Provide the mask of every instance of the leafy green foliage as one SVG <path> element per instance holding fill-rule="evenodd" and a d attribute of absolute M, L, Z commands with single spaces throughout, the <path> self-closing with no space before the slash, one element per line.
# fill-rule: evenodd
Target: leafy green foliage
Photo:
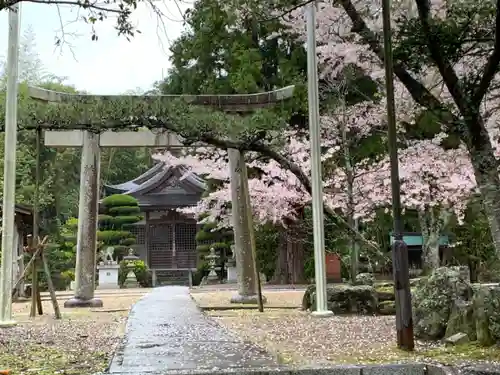
<path fill-rule="evenodd" d="M 78 219 L 74 218 L 69 218 L 60 228 L 58 239 L 48 246 L 46 252 L 52 275 L 52 279 L 54 286 L 57 290 L 66 290 L 72 280 L 74 280 L 74 270 L 76 259 L 76 249 L 77 233 Z M 40 282 L 43 289 L 47 288 L 45 273 L 40 273 Z"/>
<path fill-rule="evenodd" d="M 440 47 L 441 54 L 453 65 L 474 48 L 476 54 L 488 54 L 493 45 L 494 37 L 496 9 L 494 2 L 490 1 L 478 2 L 461 0 L 447 3 L 447 16 L 443 18 L 434 17 L 431 22 L 431 32 L 436 42 Z M 394 59 L 403 62 L 412 72 L 420 72 L 428 66 L 433 64 L 427 44 L 427 39 L 424 33 L 419 19 L 409 19 L 402 18 L 396 21 L 399 25 L 395 38 Z"/>
<path fill-rule="evenodd" d="M 135 214 L 139 214 L 141 209 L 137 206 L 112 206 L 108 208 L 109 213 L 115 215 Z"/>
<path fill-rule="evenodd" d="M 101 207 L 102 214 L 98 218 L 99 230 L 97 234 L 98 240 L 104 247 L 112 246 L 114 249 L 114 258 L 119 261 L 126 254 L 129 247 L 135 244 L 135 237 L 131 232 L 127 231 L 127 227 L 143 219 L 137 212 L 139 209 L 137 199 L 131 196 L 123 194 L 117 194 L 106 197 L 102 200 Z M 132 213 L 129 215 L 125 214 Z"/>
<path fill-rule="evenodd" d="M 110 230 L 106 230 L 104 231 L 98 231 L 97 236 L 98 234 L 98 241 L 102 242 L 106 244 L 110 245 L 118 243 L 123 240 L 128 239 L 130 235 L 130 232 L 126 231 Z"/>
<path fill-rule="evenodd" d="M 259 271 L 265 274 L 268 280 L 272 278 L 274 274 L 277 256 L 277 250 L 280 244 L 279 231 L 274 225 L 266 224 L 256 228 L 255 233 L 256 252 Z"/>
<path fill-rule="evenodd" d="M 129 195 L 123 194 L 115 194 L 104 198 L 101 203 L 105 209 L 115 208 L 116 207 L 121 207 L 119 208 L 124 214 L 125 207 L 132 207 L 134 211 L 137 207 L 137 200 L 133 197 Z"/>
<path fill-rule="evenodd" d="M 223 228 L 222 229 L 217 227 L 217 223 L 213 222 L 207 222 L 202 224 L 200 229 L 196 235 L 197 249 L 199 257 L 199 266 L 201 267 L 206 263 L 205 256 L 209 254 L 212 247 L 219 256 L 219 262 L 225 263 L 231 252 L 230 247 L 233 242 L 233 232 Z"/>

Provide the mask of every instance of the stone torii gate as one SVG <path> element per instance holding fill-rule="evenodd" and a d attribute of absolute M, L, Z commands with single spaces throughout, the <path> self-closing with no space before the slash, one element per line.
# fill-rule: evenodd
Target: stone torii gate
<path fill-rule="evenodd" d="M 102 301 L 94 297 L 97 241 L 96 235 L 99 195 L 100 165 L 100 147 L 146 147 L 171 148 L 183 147 L 182 140 L 177 135 L 170 132 L 155 134 L 151 130 L 127 131 L 112 131 L 103 129 L 102 133 L 98 134 L 85 130 L 67 130 L 59 131 L 49 130 L 45 132 L 45 145 L 51 147 L 81 147 L 82 151 L 76 262 L 75 273 L 75 296 L 65 302 L 64 307 L 102 307 Z M 237 150 L 228 149 L 232 197 L 232 212 L 235 237 L 237 270 L 238 274 L 238 294 L 231 299 L 235 302 L 257 302 L 256 284 L 251 282 L 254 278 L 255 272 L 253 255 L 251 249 L 252 240 L 249 233 L 248 222 L 249 213 L 248 184 L 246 177 L 246 168 L 242 153 Z M 159 95 L 153 99 L 164 101 L 166 105 L 174 99 L 184 98 L 189 104 L 215 108 L 229 113 L 246 114 L 258 109 L 272 106 L 292 97 L 294 86 L 263 93 L 240 95 Z M 81 98 L 99 100 L 134 98 L 138 100 L 146 100 L 141 96 L 109 96 L 69 94 L 33 87 L 29 87 L 29 94 L 31 98 L 48 103 L 69 103 L 81 100 Z"/>

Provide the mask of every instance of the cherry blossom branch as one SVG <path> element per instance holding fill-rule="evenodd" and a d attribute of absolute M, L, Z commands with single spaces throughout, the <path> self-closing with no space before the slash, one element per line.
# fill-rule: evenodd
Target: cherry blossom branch
<path fill-rule="evenodd" d="M 40 4 L 51 5 L 66 5 L 75 6 L 83 8 L 92 9 L 97 10 L 108 13 L 124 13 L 124 9 L 113 8 L 109 8 L 102 6 L 97 5 L 97 3 L 92 3 L 88 1 L 81 1 L 77 0 L 73 1 L 67 0 L 16 0 L 10 1 L 0 0 L 0 11 L 4 9 L 8 8 L 18 3 L 24 2 L 28 2 Z"/>
<path fill-rule="evenodd" d="M 260 23 L 268 22 L 276 20 L 282 18 L 288 14 L 289 14 L 298 9 L 312 2 L 317 1 L 315 0 L 307 0 L 304 2 L 302 2 L 296 5 L 291 7 L 279 14 L 279 15 L 263 19 L 258 21 Z"/>
<path fill-rule="evenodd" d="M 462 88 L 458 77 L 451 63 L 443 56 L 440 44 L 436 35 L 431 28 L 430 23 L 430 4 L 429 0 L 416 0 L 419 16 L 424 34 L 426 37 L 429 50 L 431 55 L 439 70 L 448 89 L 461 113 L 468 113 L 470 108 L 465 97 L 463 88 Z"/>
<path fill-rule="evenodd" d="M 394 71 L 399 80 L 403 83 L 414 100 L 420 105 L 424 107 L 446 116 L 446 120 L 457 121 L 456 117 L 446 108 L 442 104 L 423 84 L 411 76 L 401 63 L 394 61 Z M 382 62 L 384 59 L 383 49 L 377 36 L 368 26 L 352 2 L 352 0 L 339 0 L 339 3 L 344 9 L 353 24 L 353 31 L 357 33 L 362 39 L 377 56 Z"/>
<path fill-rule="evenodd" d="M 288 170 L 293 173 L 302 184 L 305 190 L 310 194 L 312 194 L 312 188 L 311 181 L 298 165 L 279 153 L 275 151 L 263 144 L 259 143 L 254 143 L 250 145 L 241 145 L 242 151 L 253 151 L 258 152 L 276 161 L 283 168 Z M 324 211 L 328 214 L 334 217 L 353 234 L 369 247 L 377 251 L 380 251 L 379 247 L 369 240 L 360 232 L 347 223 L 345 219 L 339 215 L 328 205 L 324 203 Z"/>
<path fill-rule="evenodd" d="M 495 39 L 494 44 L 494 48 L 486 64 L 484 73 L 482 78 L 477 89 L 472 98 L 471 104 L 474 108 L 478 108 L 486 93 L 494 77 L 498 70 L 498 67 L 500 63 L 500 0 L 497 0 L 496 5 Z"/>

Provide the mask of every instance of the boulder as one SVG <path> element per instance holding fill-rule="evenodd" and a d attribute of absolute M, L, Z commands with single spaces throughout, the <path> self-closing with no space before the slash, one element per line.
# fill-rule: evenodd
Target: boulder
<path fill-rule="evenodd" d="M 476 327 L 474 319 L 474 313 L 473 306 L 472 302 L 458 300 L 454 302 L 446 328 L 445 335 L 445 339 L 456 335 L 460 333 L 465 333 L 470 341 L 475 341 L 477 338 L 476 331 Z"/>
<path fill-rule="evenodd" d="M 394 288 L 393 284 L 388 286 L 375 286 L 375 289 L 377 293 L 378 300 L 379 302 L 388 301 L 395 301 L 395 295 Z"/>
<path fill-rule="evenodd" d="M 395 301 L 389 301 L 391 300 L 387 301 L 383 301 L 378 303 L 378 313 L 381 315 L 394 315 L 396 312 Z"/>
<path fill-rule="evenodd" d="M 466 343 L 469 342 L 469 338 L 467 334 L 465 333 L 457 333 L 445 339 L 445 344 L 448 345 L 453 345 L 453 346 L 457 345 L 461 345 Z"/>
<path fill-rule="evenodd" d="M 313 298 L 313 294 L 314 294 L 316 289 L 315 286 L 316 285 L 309 285 L 306 289 L 306 290 L 302 299 L 302 310 L 307 310 L 311 309 L 312 305 Z"/>
<path fill-rule="evenodd" d="M 429 276 L 421 278 L 415 284 L 412 295 L 412 302 L 414 329 L 415 336 L 418 338 L 429 339 L 442 339 L 445 335 L 448 323 L 454 304 L 470 301 L 472 294 L 472 290 L 467 267 L 441 267 L 434 270 Z"/>
<path fill-rule="evenodd" d="M 475 292 L 472 301 L 475 327 L 478 343 L 484 346 L 489 346 L 500 340 L 500 287 L 493 285 L 484 285 L 484 286 L 474 288 Z"/>
<path fill-rule="evenodd" d="M 377 313 L 378 303 L 377 294 L 374 288 L 371 286 L 362 285 L 356 286 L 341 284 L 327 286 L 327 308 L 336 314 L 365 314 L 365 315 Z M 303 298 L 302 308 L 314 310 L 316 302 L 316 293 L 315 286 L 312 285 L 307 288 Z"/>
<path fill-rule="evenodd" d="M 357 285 L 367 285 L 371 286 L 374 285 L 375 281 L 375 278 L 373 274 L 371 273 L 358 273 L 360 274 L 356 275 L 354 284 Z"/>

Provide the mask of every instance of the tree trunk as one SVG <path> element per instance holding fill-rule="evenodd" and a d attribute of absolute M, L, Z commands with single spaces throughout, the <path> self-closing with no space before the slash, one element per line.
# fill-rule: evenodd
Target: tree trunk
<path fill-rule="evenodd" d="M 440 264 L 439 249 L 439 245 L 440 233 L 435 231 L 431 230 L 428 235 L 424 243 L 423 260 L 424 266 L 424 270 L 431 270 L 439 268 Z"/>
<path fill-rule="evenodd" d="M 302 232 L 298 223 L 293 223 L 288 228 L 281 230 L 279 246 L 277 250 L 277 254 L 275 270 L 271 283 L 283 285 L 288 284 L 300 284 L 307 283 L 305 276 L 305 256 L 303 243 Z"/>
<path fill-rule="evenodd" d="M 287 239 L 286 241 L 287 234 L 286 230 L 280 230 L 280 238 L 279 245 L 277 250 L 277 254 L 274 274 L 270 282 L 273 284 L 278 284 L 283 285 L 288 283 L 288 275 L 287 252 Z"/>
<path fill-rule="evenodd" d="M 423 211 L 419 211 L 419 218 L 421 229 L 423 242 L 422 251 L 422 259 L 423 263 L 422 267 L 426 272 L 437 268 L 441 265 L 439 253 L 441 232 L 448 226 L 451 214 L 448 209 L 444 208 L 439 209 L 437 217 L 436 215 L 435 208 L 431 207 L 426 209 Z"/>
<path fill-rule="evenodd" d="M 346 181 L 347 185 L 346 189 L 347 197 L 347 218 L 348 226 L 358 231 L 357 220 L 355 220 L 355 204 L 353 186 L 354 188 L 354 169 L 350 155 L 350 141 L 347 132 L 347 128 L 343 121 L 340 121 L 342 140 L 344 159 L 344 165 L 346 176 Z M 359 271 L 359 253 L 356 233 L 350 233 L 350 273 L 351 281 L 354 282 Z"/>
<path fill-rule="evenodd" d="M 422 269 L 426 272 L 438 268 L 440 264 L 439 259 L 439 244 L 440 228 L 436 224 L 434 213 L 432 208 L 426 208 L 418 213 L 421 230 L 422 240 Z"/>
<path fill-rule="evenodd" d="M 288 240 L 287 247 L 287 259 L 289 280 L 288 282 L 292 284 L 302 284 L 306 283 L 305 276 L 305 268 L 304 270 L 305 262 L 303 243 L 299 240 L 295 239 L 292 237 Z"/>
<path fill-rule="evenodd" d="M 495 173 L 483 173 L 480 171 L 476 171 L 476 178 L 483 200 L 483 205 L 488 221 L 490 228 L 492 239 L 498 259 L 500 256 L 500 181 L 499 181 L 497 169 L 495 167 Z"/>
<path fill-rule="evenodd" d="M 475 119 L 472 117 L 466 118 L 466 122 L 468 132 L 460 135 L 462 139 L 467 146 L 471 160 L 477 185 L 478 186 L 482 197 L 482 201 L 489 223 L 492 239 L 498 259 L 500 256 L 500 180 L 498 170 L 499 165 L 494 152 L 489 135 L 482 118 L 478 115 Z"/>

